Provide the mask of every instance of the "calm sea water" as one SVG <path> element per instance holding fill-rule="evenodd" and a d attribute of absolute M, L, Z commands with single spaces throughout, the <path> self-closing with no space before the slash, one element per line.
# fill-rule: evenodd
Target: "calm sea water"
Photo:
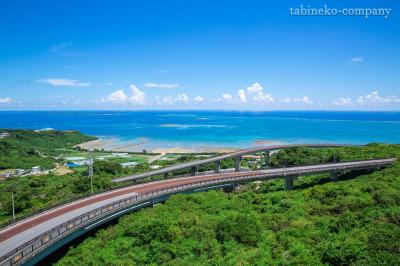
<path fill-rule="evenodd" d="M 285 112 L 281 111 L 269 112 L 231 112 L 209 111 L 134 111 L 130 112 L 112 111 L 28 111 L 8 112 L 0 112 L 0 128 L 18 128 L 35 129 L 52 128 L 60 130 L 72 129 L 103 138 L 114 138 L 124 141 L 145 138 L 155 145 L 171 146 L 178 145 L 206 145 L 232 147 L 239 147 L 254 146 L 257 141 L 274 141 L 288 143 L 319 143 L 323 142 L 361 144 L 372 142 L 400 143 L 400 112 L 305 112 L 295 111 Z"/>

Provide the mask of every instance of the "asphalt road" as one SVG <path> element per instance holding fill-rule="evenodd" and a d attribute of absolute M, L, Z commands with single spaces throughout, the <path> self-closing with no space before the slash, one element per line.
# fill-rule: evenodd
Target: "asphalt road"
<path fill-rule="evenodd" d="M 198 166 L 203 164 L 215 162 L 247 154 L 255 153 L 265 151 L 269 151 L 289 148 L 302 146 L 307 147 L 319 148 L 326 147 L 336 147 L 347 146 L 349 145 L 337 144 L 301 144 L 303 145 L 296 144 L 291 145 L 278 145 L 245 149 L 234 152 L 221 155 L 201 160 L 197 160 L 189 162 L 178 164 L 155 170 L 144 172 L 146 173 L 137 174 L 125 177 L 114 179 L 113 182 L 121 182 L 149 177 L 151 176 L 163 174 L 182 169 L 189 168 L 194 166 Z"/>
<path fill-rule="evenodd" d="M 178 178 L 151 182 L 118 189 L 93 196 L 67 204 L 23 220 L 0 231 L 0 257 L 37 236 L 42 234 L 66 221 L 85 213 L 100 207 L 134 195 L 143 195 L 147 193 L 184 185 L 193 184 L 204 181 L 209 181 L 233 177 L 248 178 L 249 180 L 273 178 L 292 175 L 297 175 L 322 172 L 336 170 L 350 170 L 388 165 L 396 159 L 381 159 L 377 160 L 314 165 L 251 171 L 204 175 Z"/>

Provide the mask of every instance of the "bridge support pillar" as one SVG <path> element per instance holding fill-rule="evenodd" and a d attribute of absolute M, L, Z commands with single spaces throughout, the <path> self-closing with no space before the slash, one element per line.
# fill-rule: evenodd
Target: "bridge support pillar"
<path fill-rule="evenodd" d="M 191 168 L 191 175 L 193 176 L 197 175 L 198 171 L 198 166 L 194 166 L 192 167 Z"/>
<path fill-rule="evenodd" d="M 235 190 L 235 186 L 228 186 L 230 187 L 225 187 L 223 188 L 223 192 L 228 193 L 230 193 L 234 191 Z"/>
<path fill-rule="evenodd" d="M 330 177 L 331 181 L 337 181 L 338 180 L 337 177 L 337 173 L 334 169 L 334 171 L 331 171 Z"/>
<path fill-rule="evenodd" d="M 294 182 L 295 178 L 291 177 L 285 177 L 285 190 L 292 190 L 294 186 Z"/>
<path fill-rule="evenodd" d="M 216 173 L 220 173 L 220 169 L 221 165 L 220 161 L 216 161 L 215 163 L 215 167 L 214 172 Z"/>
<path fill-rule="evenodd" d="M 242 159 L 241 155 L 237 156 L 235 158 L 235 171 L 238 172 L 241 170 L 241 159 Z"/>
<path fill-rule="evenodd" d="M 265 154 L 265 162 L 266 168 L 269 168 L 270 166 L 270 151 L 266 151 Z"/>

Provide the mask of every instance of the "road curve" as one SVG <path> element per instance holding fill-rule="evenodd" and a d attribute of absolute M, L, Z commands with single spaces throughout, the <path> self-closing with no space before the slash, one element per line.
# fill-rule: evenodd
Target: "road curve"
<path fill-rule="evenodd" d="M 215 162 L 234 157 L 253 153 L 265 151 L 270 151 L 295 147 L 307 147 L 314 148 L 333 147 L 337 147 L 350 146 L 343 144 L 289 144 L 285 145 L 278 145 L 259 147 L 247 149 L 240 150 L 230 153 L 225 154 L 218 156 L 200 160 L 197 160 L 185 163 L 178 164 L 159 169 L 120 178 L 113 179 L 113 182 L 121 182 L 140 179 L 152 176 L 157 175 L 168 173 L 176 170 L 188 168 L 208 163 Z"/>
<path fill-rule="evenodd" d="M 117 189 L 83 199 L 61 206 L 26 219 L 7 227 L 0 231 L 0 266 L 3 259 L 7 260 L 12 256 L 23 254 L 21 250 L 26 250 L 26 243 L 31 243 L 27 246 L 32 248 L 34 242 L 32 240 L 40 236 L 41 245 L 45 247 L 48 240 L 53 239 L 51 230 L 82 216 L 96 210 L 110 206 L 122 200 L 126 204 L 128 198 L 137 197 L 149 199 L 160 196 L 187 190 L 221 184 L 228 182 L 240 183 L 263 179 L 267 179 L 288 176 L 292 176 L 337 170 L 341 171 L 370 168 L 382 167 L 391 164 L 396 159 L 379 159 L 374 160 L 302 166 L 252 171 L 195 176 L 156 181 L 128 187 Z M 95 221 L 100 218 L 94 217 L 93 220 L 86 221 L 86 223 Z M 43 240 L 44 236 L 49 238 L 44 244 Z M 85 225 L 82 219 L 79 226 Z M 60 238 L 58 233 L 54 241 Z"/>

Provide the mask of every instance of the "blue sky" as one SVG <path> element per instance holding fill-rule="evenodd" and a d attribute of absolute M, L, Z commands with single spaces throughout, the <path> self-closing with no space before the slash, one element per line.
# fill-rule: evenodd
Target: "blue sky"
<path fill-rule="evenodd" d="M 112 1 L 13 1 L 0 2 L 0 110 L 28 109 L 207 109 L 270 110 L 311 109 L 354 110 L 400 110 L 400 14 L 400 1 L 278 1 L 274 4 L 270 1 Z M 366 18 L 362 16 L 295 16 L 290 14 L 290 8 L 308 7 L 321 9 L 326 4 L 328 8 L 391 8 L 388 18 L 379 15 Z"/>

